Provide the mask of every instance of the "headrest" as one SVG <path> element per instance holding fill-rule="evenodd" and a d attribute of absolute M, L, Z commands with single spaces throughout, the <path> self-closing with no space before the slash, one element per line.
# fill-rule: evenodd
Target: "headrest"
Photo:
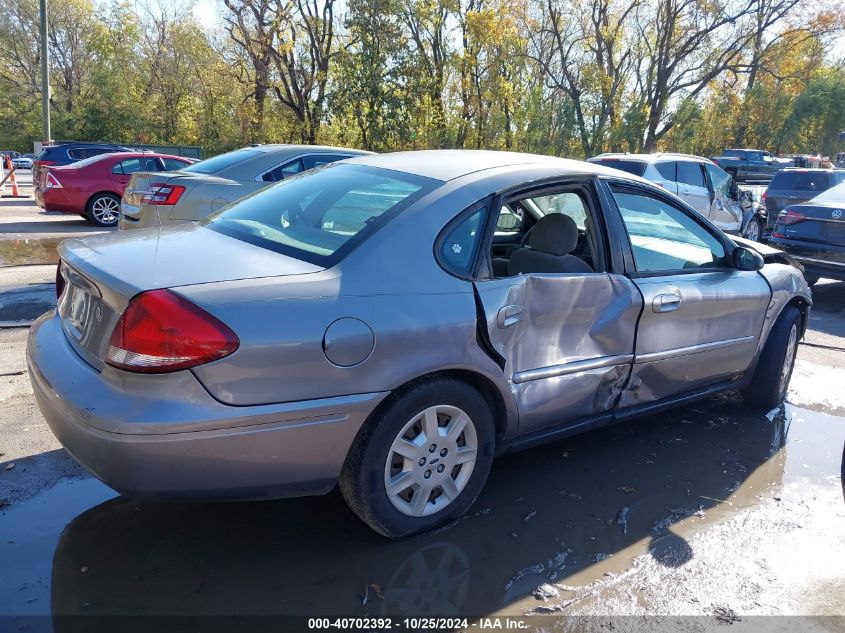
<path fill-rule="evenodd" d="M 575 249 L 578 239 L 578 229 L 576 223 L 570 216 L 560 213 L 551 213 L 540 218 L 532 229 L 529 236 L 529 246 L 534 250 L 543 252 L 558 256 L 569 254 Z"/>

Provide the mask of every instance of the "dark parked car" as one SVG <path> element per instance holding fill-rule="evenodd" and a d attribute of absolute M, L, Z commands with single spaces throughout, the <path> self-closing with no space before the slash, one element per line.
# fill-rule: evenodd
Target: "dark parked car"
<path fill-rule="evenodd" d="M 845 281 L 845 182 L 833 187 L 804 203 L 787 206 L 778 216 L 770 242 L 774 246 L 790 254 L 804 266 L 804 275 L 809 285 L 815 284 L 820 277 L 825 277 Z"/>
<path fill-rule="evenodd" d="M 787 206 L 805 202 L 836 185 L 845 181 L 845 170 L 815 169 L 803 169 L 789 168 L 776 173 L 762 197 L 762 202 L 766 208 L 771 228 L 777 220 L 778 214 Z"/>
<path fill-rule="evenodd" d="M 33 182 L 37 188 L 40 179 L 42 167 L 67 165 L 83 159 L 89 158 L 106 153 L 136 151 L 124 146 L 105 143 L 90 143 L 76 142 L 45 146 L 33 162 Z"/>
<path fill-rule="evenodd" d="M 781 160 L 767 151 L 751 149 L 726 149 L 721 156 L 711 159 L 718 165 L 733 176 L 735 181 L 740 182 L 752 180 L 770 180 L 777 171 L 795 164 L 791 159 Z"/>

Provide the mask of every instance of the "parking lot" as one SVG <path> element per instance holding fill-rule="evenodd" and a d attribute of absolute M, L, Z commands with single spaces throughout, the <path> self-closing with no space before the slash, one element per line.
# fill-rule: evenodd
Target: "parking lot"
<path fill-rule="evenodd" d="M 0 611 L 28 625 L 26 616 L 176 614 L 381 615 L 437 614 L 441 616 L 527 614 L 706 616 L 704 622 L 733 623 L 753 615 L 845 616 L 842 463 L 845 440 L 845 284 L 823 280 L 814 290 L 815 305 L 808 333 L 800 347 L 787 405 L 763 415 L 755 414 L 731 394 L 504 457 L 494 465 L 490 480 L 470 513 L 451 526 L 420 537 L 393 542 L 380 538 L 355 519 L 335 491 L 324 497 L 248 503 L 146 503 L 123 498 L 83 472 L 54 439 L 34 403 L 24 358 L 28 322 L 54 304 L 55 247 L 63 239 L 95 232 L 82 218 L 45 213 L 27 199 L 0 200 L 0 481 L 0 561 Z M 842 631 L 842 618 L 821 618 L 803 625 Z"/>

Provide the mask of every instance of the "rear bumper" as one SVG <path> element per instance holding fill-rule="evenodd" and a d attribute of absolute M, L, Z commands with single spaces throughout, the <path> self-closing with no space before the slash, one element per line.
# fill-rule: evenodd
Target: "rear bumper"
<path fill-rule="evenodd" d="M 36 188 L 34 191 L 34 198 L 37 206 L 45 210 L 69 213 L 83 214 L 85 211 L 85 201 L 77 199 L 77 196 L 70 194 L 62 189 L 51 189 L 43 190 Z"/>
<path fill-rule="evenodd" d="M 768 241 L 773 247 L 778 248 L 790 254 L 803 265 L 807 275 L 813 275 L 838 280 L 845 281 L 845 246 L 840 246 L 828 244 L 820 244 L 791 239 L 773 237 Z"/>
<path fill-rule="evenodd" d="M 189 371 L 159 376 L 140 376 L 108 368 L 100 372 L 83 361 L 71 347 L 54 312 L 47 313 L 32 326 L 27 349 L 27 361 L 35 398 L 45 419 L 58 440 L 91 473 L 121 493 L 148 498 L 201 499 L 256 499 L 326 493 L 333 487 L 358 429 L 387 393 L 371 393 L 283 404 L 239 407 L 225 405 L 213 399 Z"/>

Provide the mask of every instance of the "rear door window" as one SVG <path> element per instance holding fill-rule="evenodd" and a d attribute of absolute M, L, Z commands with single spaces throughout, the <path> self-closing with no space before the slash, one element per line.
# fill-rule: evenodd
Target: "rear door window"
<path fill-rule="evenodd" d="M 301 158 L 305 169 L 311 169 L 322 165 L 351 157 L 347 155 L 327 154 L 316 154 L 314 155 L 308 155 Z"/>
<path fill-rule="evenodd" d="M 262 175 L 261 179 L 264 181 L 271 182 L 279 181 L 304 171 L 303 163 L 301 159 L 297 158 L 271 170 Z"/>
<path fill-rule="evenodd" d="M 677 163 L 677 182 L 703 188 L 706 187 L 704 179 L 704 175 L 700 164 L 696 162 L 681 161 Z"/>
<path fill-rule="evenodd" d="M 677 178 L 676 173 L 676 162 L 672 161 L 668 161 L 662 162 L 655 163 L 655 167 L 662 177 L 666 179 L 667 181 L 676 182 Z"/>
<path fill-rule="evenodd" d="M 597 162 L 611 168 L 618 169 L 637 176 L 642 176 L 645 171 L 646 163 L 641 161 L 617 159 L 607 158 L 609 159 L 601 159 Z"/>
<path fill-rule="evenodd" d="M 161 157 L 160 160 L 162 161 L 165 171 L 181 170 L 190 165 L 188 162 L 176 159 L 164 157 Z"/>
<path fill-rule="evenodd" d="M 199 162 L 184 168 L 184 171 L 206 174 L 214 174 L 233 166 L 241 162 L 255 158 L 262 153 L 253 149 L 240 149 L 213 157 Z"/>

